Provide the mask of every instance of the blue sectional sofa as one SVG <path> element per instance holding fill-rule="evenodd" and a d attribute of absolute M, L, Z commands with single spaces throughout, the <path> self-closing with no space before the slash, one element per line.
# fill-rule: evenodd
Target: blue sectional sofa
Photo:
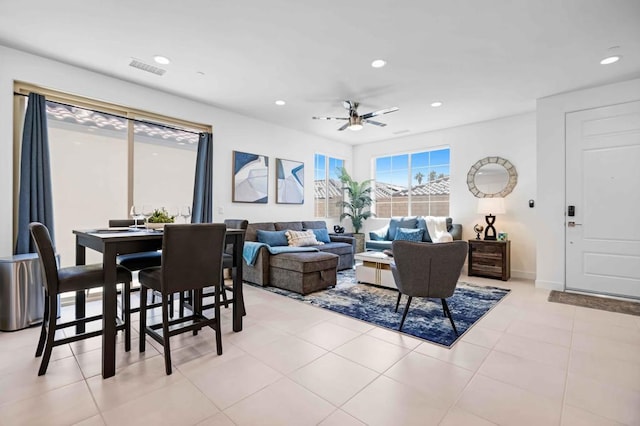
<path fill-rule="evenodd" d="M 388 225 L 382 228 L 369 233 L 369 239 L 366 243 L 365 248 L 369 251 L 381 251 L 387 249 L 391 249 L 391 244 L 400 228 L 407 229 L 424 229 L 422 236 L 422 242 L 433 242 L 429 234 L 424 217 L 418 216 L 411 217 L 392 217 Z M 453 224 L 452 218 L 446 218 L 447 230 L 452 236 L 454 240 L 462 240 L 462 224 Z"/>

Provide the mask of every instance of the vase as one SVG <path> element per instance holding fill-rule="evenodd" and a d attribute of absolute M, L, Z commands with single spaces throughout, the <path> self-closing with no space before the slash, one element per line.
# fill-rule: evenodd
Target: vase
<path fill-rule="evenodd" d="M 356 246 L 356 253 L 361 253 L 365 251 L 365 234 L 361 233 L 354 233 L 353 236 L 355 238 Z"/>

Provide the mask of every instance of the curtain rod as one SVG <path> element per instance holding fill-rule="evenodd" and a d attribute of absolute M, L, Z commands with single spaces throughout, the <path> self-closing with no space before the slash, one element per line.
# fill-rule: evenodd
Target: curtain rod
<path fill-rule="evenodd" d="M 143 120 L 132 118 L 111 113 L 107 112 L 94 110 L 89 108 L 73 105 L 51 100 L 46 100 L 46 96 L 45 98 L 46 102 L 50 102 L 55 104 L 74 108 L 78 108 L 90 111 L 96 113 L 102 114 L 135 122 L 145 124 L 157 126 L 178 131 L 199 135 L 205 132 L 197 132 L 189 130 L 179 128 L 159 123 Z M 17 92 L 14 92 L 14 95 L 27 97 L 29 95 Z"/>

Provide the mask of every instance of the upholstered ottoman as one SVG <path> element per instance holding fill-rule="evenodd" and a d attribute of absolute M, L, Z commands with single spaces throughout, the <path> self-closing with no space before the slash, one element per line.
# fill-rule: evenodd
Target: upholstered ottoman
<path fill-rule="evenodd" d="M 283 253 L 270 256 L 270 279 L 269 281 L 270 285 L 302 294 L 306 294 L 336 285 L 337 278 L 336 273 L 339 256 L 334 254 L 321 252 L 296 252 L 292 253 Z"/>

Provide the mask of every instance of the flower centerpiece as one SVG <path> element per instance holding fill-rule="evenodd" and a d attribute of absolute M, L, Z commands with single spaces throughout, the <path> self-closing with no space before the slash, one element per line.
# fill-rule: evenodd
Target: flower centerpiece
<path fill-rule="evenodd" d="M 164 207 L 160 209 L 155 209 L 152 214 L 147 220 L 146 227 L 150 229 L 162 229 L 166 223 L 174 223 L 175 217 L 170 215 Z"/>

